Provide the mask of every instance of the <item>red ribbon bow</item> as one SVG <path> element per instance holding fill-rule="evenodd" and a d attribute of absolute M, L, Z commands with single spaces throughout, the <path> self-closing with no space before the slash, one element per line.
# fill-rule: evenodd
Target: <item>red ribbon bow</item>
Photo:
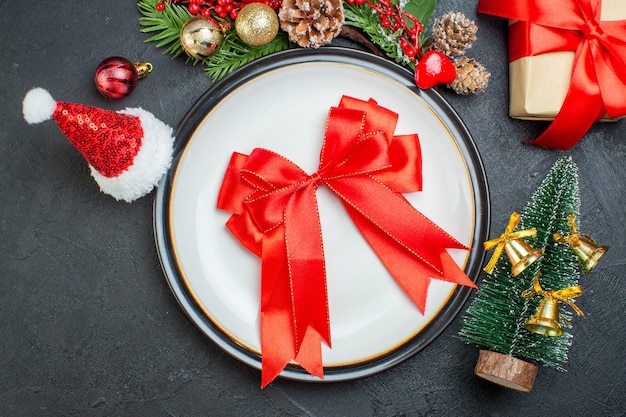
<path fill-rule="evenodd" d="M 570 86 L 562 107 L 554 120 L 543 134 L 531 143 L 537 146 L 567 150 L 580 140 L 595 121 L 602 119 L 607 113 L 612 119 L 626 114 L 626 20 L 614 21 L 600 21 L 601 0 L 480 0 L 478 6 L 479 12 L 519 21 L 510 26 L 509 45 L 509 62 L 522 57 L 558 51 L 576 51 Z"/>
<path fill-rule="evenodd" d="M 325 268 L 321 229 L 315 190 L 322 185 L 329 187 L 340 199 L 355 224 L 395 279 L 423 313 L 430 277 L 472 287 L 476 286 L 456 264 L 445 248 L 468 249 L 411 206 L 401 193 L 421 190 L 421 155 L 417 135 L 393 136 L 398 115 L 370 100 L 366 102 L 344 96 L 339 107 L 330 109 L 318 171 L 311 176 L 287 159 L 269 150 L 256 147 L 249 156 L 234 152 L 226 171 L 218 199 L 218 208 L 234 213 L 227 222 L 228 229 L 245 247 L 261 258 L 261 321 L 262 387 L 272 381 L 292 359 L 313 375 L 323 377 L 321 340 L 331 347 Z"/>

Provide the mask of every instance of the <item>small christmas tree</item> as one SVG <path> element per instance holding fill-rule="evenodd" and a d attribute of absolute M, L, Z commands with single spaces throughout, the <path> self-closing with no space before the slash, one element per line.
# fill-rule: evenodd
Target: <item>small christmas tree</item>
<path fill-rule="evenodd" d="M 555 291 L 576 286 L 580 277 L 580 267 L 570 247 L 555 240 L 555 233 L 566 236 L 571 230 L 567 220 L 578 219 L 580 202 L 578 182 L 578 168 L 570 158 L 562 158 L 555 163 L 521 214 L 516 230 L 536 229 L 536 235 L 526 238 L 527 243 L 544 254 L 515 277 L 512 272 L 512 264 L 506 256 L 499 257 L 491 274 L 483 280 L 475 298 L 465 313 L 459 337 L 463 342 L 484 347 L 489 351 L 499 353 L 506 366 L 522 366 L 516 360 L 523 359 L 563 370 L 562 364 L 567 361 L 567 353 L 572 341 L 572 335 L 566 331 L 572 326 L 567 324 L 572 315 L 563 303 L 559 303 L 560 316 L 565 322 L 563 336 L 552 337 L 529 331 L 525 327 L 525 323 L 537 310 L 542 298 L 534 289 L 535 276 L 540 282 L 541 287 L 547 291 Z M 523 362 L 530 367 L 530 375 L 522 375 L 520 380 L 500 381 L 500 377 L 487 377 L 476 370 L 479 376 L 520 391 L 530 391 L 537 369 L 535 365 Z M 498 366 L 494 358 L 489 366 Z M 504 375 L 511 375 L 510 369 Z"/>

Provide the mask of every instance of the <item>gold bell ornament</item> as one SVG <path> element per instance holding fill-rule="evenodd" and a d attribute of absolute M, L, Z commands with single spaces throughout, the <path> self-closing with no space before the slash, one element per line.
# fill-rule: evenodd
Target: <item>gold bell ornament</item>
<path fill-rule="evenodd" d="M 563 329 L 560 323 L 559 300 L 566 303 L 581 317 L 583 313 L 570 299 L 582 295 L 582 289 L 579 285 L 566 288 L 556 291 L 544 291 L 541 287 L 539 281 L 539 274 L 534 276 L 533 287 L 522 292 L 522 298 L 531 298 L 537 295 L 543 295 L 544 297 L 533 316 L 527 320 L 524 326 L 526 330 L 542 335 L 554 337 L 558 337 L 563 335 Z"/>
<path fill-rule="evenodd" d="M 577 233 L 576 221 L 576 217 L 574 213 L 570 213 L 568 216 L 568 223 L 570 230 L 570 234 L 566 236 L 563 236 L 558 233 L 554 233 L 554 239 L 558 242 L 564 244 L 569 244 L 573 253 L 580 263 L 584 274 L 586 274 L 590 272 L 604 255 L 608 249 L 608 247 L 598 245 L 595 240 L 586 234 Z"/>
<path fill-rule="evenodd" d="M 535 236 L 537 232 L 535 228 L 521 230 L 514 232 L 521 219 L 520 215 L 516 212 L 513 212 L 510 217 L 509 222 L 504 232 L 500 237 L 484 242 L 484 249 L 487 250 L 495 249 L 493 254 L 490 260 L 484 269 L 488 274 L 492 273 L 498 260 L 504 250 L 512 265 L 512 272 L 514 276 L 518 275 L 534 262 L 542 255 L 541 251 L 536 250 L 530 245 L 521 239 L 526 237 Z"/>

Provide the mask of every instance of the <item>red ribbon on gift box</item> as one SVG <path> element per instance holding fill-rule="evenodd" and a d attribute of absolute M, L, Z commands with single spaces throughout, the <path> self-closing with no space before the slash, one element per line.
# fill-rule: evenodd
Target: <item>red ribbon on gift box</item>
<path fill-rule="evenodd" d="M 218 198 L 218 208 L 232 212 L 226 226 L 242 244 L 261 259 L 261 315 L 262 387 L 276 378 L 289 362 L 294 360 L 312 375 L 323 377 L 322 341 L 331 346 L 324 254 L 320 221 L 315 193 L 318 187 L 327 186 L 341 201 L 354 223 L 394 278 L 423 313 L 425 306 L 430 277 L 472 287 L 476 286 L 456 264 L 445 249 L 468 249 L 415 209 L 401 193 L 421 191 L 421 153 L 417 135 L 393 136 L 398 115 L 372 101 L 364 101 L 344 96 L 339 106 L 330 110 L 317 173 L 310 175 L 282 156 L 267 149 L 257 148 L 248 155 L 234 152 L 225 174 Z"/>
<path fill-rule="evenodd" d="M 602 119 L 607 113 L 612 119 L 626 115 L 626 20 L 612 21 L 600 21 L 602 0 L 479 0 L 478 12 L 516 20 L 509 28 L 509 62 L 524 57 L 559 51 L 576 51 L 570 86 L 562 107 L 546 131 L 531 143 L 538 146 L 565 150 L 570 148 L 580 140 L 595 121 Z"/>

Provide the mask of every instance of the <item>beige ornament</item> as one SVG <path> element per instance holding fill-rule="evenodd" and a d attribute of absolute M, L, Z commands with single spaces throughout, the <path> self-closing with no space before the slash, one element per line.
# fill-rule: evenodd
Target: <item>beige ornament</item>
<path fill-rule="evenodd" d="M 433 42 L 434 48 L 442 52 L 451 58 L 465 55 L 466 51 L 472 47 L 472 43 L 476 40 L 476 35 L 478 28 L 475 23 L 460 12 L 450 12 L 445 14 L 439 19 L 435 19 L 433 31 Z"/>
<path fill-rule="evenodd" d="M 263 3 L 254 2 L 244 6 L 240 11 L 235 21 L 235 30 L 240 39 L 245 43 L 252 46 L 262 46 L 272 41 L 277 35 L 279 28 L 279 22 L 276 12 L 269 6 Z"/>
<path fill-rule="evenodd" d="M 485 67 L 473 58 L 463 57 L 454 62 L 457 74 L 456 79 L 448 86 L 458 94 L 465 95 L 474 94 L 484 92 L 488 85 L 488 81 L 491 74 Z"/>
<path fill-rule="evenodd" d="M 323 45 L 329 43 L 334 38 L 340 34 L 344 20 L 344 13 L 342 0 L 283 0 L 281 8 L 278 15 L 279 17 L 281 29 L 288 33 L 289 39 L 302 47 L 318 48 Z"/>

